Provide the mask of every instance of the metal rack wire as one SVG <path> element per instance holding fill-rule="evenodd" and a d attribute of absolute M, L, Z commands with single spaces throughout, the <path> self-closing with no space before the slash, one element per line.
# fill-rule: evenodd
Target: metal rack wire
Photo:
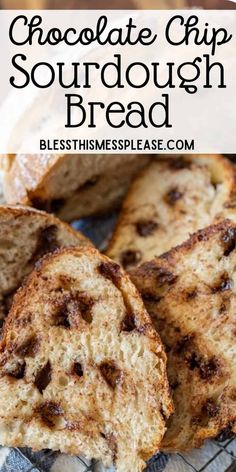
<path fill-rule="evenodd" d="M 147 466 L 146 472 L 236 472 L 236 437 L 232 437 L 223 441 L 217 440 L 208 442 L 202 449 L 193 451 L 187 454 L 178 454 L 168 455 L 160 454 L 155 457 Z M 16 449 L 11 449 L 5 464 L 0 470 L 6 472 L 49 472 L 51 468 L 56 472 L 70 472 L 69 468 L 65 469 L 61 468 L 61 466 L 55 467 L 56 462 L 61 455 L 57 452 L 46 450 L 39 453 L 34 453 L 28 449 Z M 73 471 L 84 472 L 102 472 L 104 469 L 94 460 L 89 463 L 80 457 L 73 457 Z M 8 458 L 13 454 L 11 460 Z"/>
<path fill-rule="evenodd" d="M 188 454 L 176 454 L 172 456 L 166 467 L 165 472 L 175 472 L 176 470 L 186 472 L 236 472 L 236 440 L 235 437 L 233 437 L 223 440 L 208 441 L 203 449 L 193 451 Z"/>

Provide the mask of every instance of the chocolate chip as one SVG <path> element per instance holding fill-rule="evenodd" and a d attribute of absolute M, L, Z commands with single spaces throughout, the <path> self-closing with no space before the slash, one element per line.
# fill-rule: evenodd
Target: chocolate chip
<path fill-rule="evenodd" d="M 227 441 L 225 440 L 231 439 L 234 435 L 233 431 L 232 431 L 234 424 L 233 420 L 232 422 L 229 422 L 228 426 L 221 431 L 220 434 L 216 437 L 217 441 L 222 442 Z"/>
<path fill-rule="evenodd" d="M 61 416 L 64 412 L 62 408 L 57 403 L 48 401 L 39 406 L 36 410 L 40 415 L 43 422 L 47 424 L 47 426 L 52 427 L 55 425 L 55 417 Z"/>
<path fill-rule="evenodd" d="M 207 242 L 208 240 L 208 235 L 207 231 L 201 230 L 197 233 L 195 233 L 195 235 L 197 238 L 199 242 Z"/>
<path fill-rule="evenodd" d="M 161 286 L 165 284 L 170 284 L 170 285 L 175 283 L 177 279 L 177 276 L 171 272 L 167 270 L 163 269 L 160 268 L 160 269 L 156 275 L 157 283 L 158 281 L 159 286 Z"/>
<path fill-rule="evenodd" d="M 223 243 L 224 247 L 224 256 L 229 256 L 231 252 L 235 250 L 236 246 L 236 228 L 228 228 L 224 233 L 221 239 Z"/>
<path fill-rule="evenodd" d="M 35 382 L 34 382 L 40 393 L 44 393 L 43 392 L 49 384 L 51 380 L 51 373 L 52 371 L 50 361 L 48 361 L 45 365 L 45 366 L 40 369 L 36 375 L 35 380 Z"/>
<path fill-rule="evenodd" d="M 194 289 L 190 291 L 187 291 L 185 295 L 186 295 L 186 300 L 188 301 L 192 300 L 197 297 L 198 292 L 197 289 Z"/>
<path fill-rule="evenodd" d="M 161 287 L 166 284 L 174 284 L 177 280 L 178 276 L 164 267 L 160 266 L 154 260 L 152 261 L 146 262 L 142 264 L 139 270 L 140 275 L 144 275 L 146 277 L 154 278 L 156 281 L 158 286 Z"/>
<path fill-rule="evenodd" d="M 118 288 L 120 287 L 120 283 L 122 275 L 121 272 L 119 264 L 118 264 L 114 262 L 102 262 L 98 267 L 98 272 L 104 277 L 109 280 L 111 280 L 114 285 Z"/>
<path fill-rule="evenodd" d="M 220 410 L 220 406 L 216 404 L 214 400 L 212 399 L 208 399 L 205 403 L 202 408 L 202 413 L 206 414 L 209 418 L 213 418 L 217 416 Z"/>
<path fill-rule="evenodd" d="M 173 326 L 174 331 L 177 333 L 181 333 L 181 330 L 179 326 Z"/>
<path fill-rule="evenodd" d="M 79 192 L 80 192 L 94 186 L 95 185 L 96 185 L 100 178 L 100 176 L 98 175 L 96 175 L 86 181 L 83 185 L 79 186 L 76 191 Z"/>
<path fill-rule="evenodd" d="M 29 356 L 33 356 L 37 351 L 38 345 L 38 341 L 35 335 L 33 335 L 27 339 L 21 344 L 17 346 L 14 353 L 22 357 Z"/>
<path fill-rule="evenodd" d="M 77 362 L 75 362 L 73 366 L 72 372 L 78 376 L 78 377 L 82 377 L 83 375 L 83 369 L 81 363 Z"/>
<path fill-rule="evenodd" d="M 201 422 L 202 418 L 198 416 L 193 416 L 191 419 L 191 425 L 196 426 L 200 424 L 201 424 Z"/>
<path fill-rule="evenodd" d="M 101 363 L 99 367 L 102 375 L 105 380 L 112 389 L 113 389 L 117 386 L 121 379 L 121 370 L 116 366 L 115 362 L 111 361 L 106 361 L 102 363 Z"/>
<path fill-rule="evenodd" d="M 199 368 L 200 364 L 200 360 L 198 355 L 194 352 L 193 352 L 190 357 L 190 358 L 187 359 L 187 360 L 190 370 L 194 370 L 195 368 Z"/>
<path fill-rule="evenodd" d="M 211 358 L 206 360 L 202 359 L 200 355 L 194 352 L 192 352 L 190 356 L 188 354 L 185 358 L 187 363 L 188 363 L 190 370 L 199 369 L 199 373 L 200 377 L 204 380 L 208 380 L 210 381 L 212 377 L 220 374 L 220 364 L 218 360 L 214 357 Z"/>
<path fill-rule="evenodd" d="M 187 349 L 189 349 L 192 345 L 192 343 L 194 336 L 193 334 L 189 334 L 184 336 L 180 339 L 179 339 L 175 346 L 174 351 L 175 353 L 180 354 Z"/>
<path fill-rule="evenodd" d="M 199 369 L 201 378 L 205 380 L 210 380 L 212 377 L 220 374 L 220 365 L 218 360 L 214 357 L 212 357 L 212 358 L 205 361 L 201 361 Z"/>
<path fill-rule="evenodd" d="M 153 234 L 158 228 L 158 223 L 154 221 L 150 220 L 143 220 L 145 219 L 138 221 L 136 224 L 136 229 L 138 234 L 143 237 L 147 237 Z"/>
<path fill-rule="evenodd" d="M 152 303 L 159 303 L 161 299 L 161 296 L 159 296 L 150 292 L 151 291 L 144 290 L 146 291 L 141 291 L 142 297 L 144 301 Z"/>
<path fill-rule="evenodd" d="M 166 344 L 168 343 L 165 343 L 164 346 L 165 351 L 167 354 L 171 351 L 171 347 Z"/>
<path fill-rule="evenodd" d="M 219 280 L 212 289 L 212 293 L 227 291 L 232 289 L 233 283 L 232 279 L 229 278 L 227 273 L 224 273 L 220 278 Z"/>
<path fill-rule="evenodd" d="M 121 331 L 129 332 L 133 331 L 136 327 L 136 319 L 134 314 L 126 314 L 126 315 L 121 324 Z"/>
<path fill-rule="evenodd" d="M 177 187 L 174 187 L 170 189 L 167 194 L 166 193 L 164 200 L 165 198 L 166 203 L 172 206 L 173 205 L 180 199 L 183 197 L 183 193 L 179 191 Z"/>
<path fill-rule="evenodd" d="M 55 321 L 52 323 L 56 326 L 62 326 L 65 328 L 70 328 L 69 314 L 67 305 L 65 304 L 60 308 L 59 308 L 54 316 L 55 317 Z"/>
<path fill-rule="evenodd" d="M 121 254 L 120 260 L 122 265 L 125 269 L 131 266 L 138 264 L 141 260 L 142 256 L 141 251 L 128 249 L 130 250 L 123 251 Z"/>
<path fill-rule="evenodd" d="M 57 249 L 58 249 L 59 245 L 57 238 L 57 234 L 58 228 L 54 225 L 52 225 L 45 228 L 39 232 L 37 245 L 33 254 L 30 261 L 32 263 L 34 263 L 45 254 L 53 252 Z"/>
<path fill-rule="evenodd" d="M 22 364 L 22 362 L 17 362 L 16 365 L 6 369 L 4 372 L 5 374 L 15 378 L 18 379 L 22 379 L 24 378 L 26 365 L 25 360 Z"/>

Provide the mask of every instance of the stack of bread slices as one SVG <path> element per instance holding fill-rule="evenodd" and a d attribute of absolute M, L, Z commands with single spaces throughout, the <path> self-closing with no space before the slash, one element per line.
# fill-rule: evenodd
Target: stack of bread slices
<path fill-rule="evenodd" d="M 30 447 L 37 451 L 46 448 L 99 460 L 107 467 L 113 464 L 118 472 L 142 472 L 149 458 L 158 451 L 180 452 L 201 446 L 205 439 L 215 437 L 224 431 L 230 434 L 236 432 L 236 320 L 236 166 L 226 158 L 218 155 L 193 155 L 154 157 L 129 155 L 59 156 L 19 156 L 1 157 L 4 170 L 3 191 L 6 204 L 0 207 L 0 319 L 1 323 L 0 360 L 0 444 L 16 447 Z M 101 254 L 88 239 L 69 225 L 72 220 L 120 208 L 119 217 L 105 254 Z"/>

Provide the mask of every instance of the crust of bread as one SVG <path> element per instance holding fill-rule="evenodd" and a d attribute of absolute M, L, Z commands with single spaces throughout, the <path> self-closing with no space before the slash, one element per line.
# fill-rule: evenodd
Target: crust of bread
<path fill-rule="evenodd" d="M 8 163 L 8 168 L 5 174 L 4 183 L 4 192 L 7 203 L 28 205 L 56 213 L 61 219 L 69 221 L 78 218 L 104 212 L 117 206 L 120 202 L 132 179 L 149 160 L 149 156 L 121 155 L 116 154 L 110 155 L 44 155 L 18 155 L 11 157 Z"/>
<path fill-rule="evenodd" d="M 198 230 L 216 222 L 223 218 L 230 218 L 236 221 L 236 166 L 220 155 L 184 155 L 171 157 L 155 160 L 143 170 L 133 182 L 126 197 L 114 232 L 108 247 L 107 255 L 122 264 L 126 268 L 137 265 L 163 253 L 175 246 L 182 243 L 191 234 Z"/>
<path fill-rule="evenodd" d="M 87 238 L 54 216 L 32 208 L 24 206 L 10 206 L 4 205 L 0 207 L 0 311 L 0 319 L 2 323 L 9 310 L 12 298 L 15 292 L 21 284 L 25 276 L 29 274 L 37 260 L 46 253 L 53 251 L 57 248 L 65 246 L 88 246 L 93 244 Z"/>
<path fill-rule="evenodd" d="M 166 358 L 160 339 L 152 325 L 137 290 L 119 266 L 92 248 L 63 248 L 41 259 L 23 287 L 16 294 L 13 306 L 4 326 L 3 338 L 0 345 L 0 444 L 17 447 L 29 446 L 36 450 L 47 448 L 73 454 L 82 454 L 89 458 L 101 459 L 106 467 L 115 462 L 118 472 L 141 472 L 145 465 L 145 460 L 158 450 L 165 430 L 165 421 L 173 410 L 166 373 Z"/>
<path fill-rule="evenodd" d="M 236 388 L 235 361 L 236 357 L 235 336 L 236 280 L 236 226 L 231 220 L 225 220 L 196 233 L 181 245 L 131 271 L 130 276 L 143 297 L 146 306 L 167 350 L 168 356 L 168 378 L 172 388 L 175 411 L 167 426 L 167 431 L 161 447 L 164 451 L 179 452 L 195 447 L 200 447 L 205 439 L 215 437 L 221 433 L 231 434 L 236 431 Z"/>

